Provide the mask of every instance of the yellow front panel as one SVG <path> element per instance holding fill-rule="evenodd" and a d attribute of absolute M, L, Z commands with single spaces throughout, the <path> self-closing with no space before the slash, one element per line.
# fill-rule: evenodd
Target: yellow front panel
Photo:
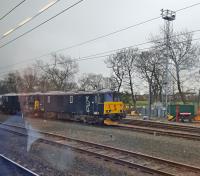
<path fill-rule="evenodd" d="M 123 102 L 104 102 L 104 114 L 111 114 L 122 113 L 124 108 L 124 106 Z"/>

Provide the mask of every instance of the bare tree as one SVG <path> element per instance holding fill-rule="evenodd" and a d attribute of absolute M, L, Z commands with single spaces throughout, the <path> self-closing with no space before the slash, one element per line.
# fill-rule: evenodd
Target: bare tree
<path fill-rule="evenodd" d="M 123 62 L 124 56 L 125 56 L 124 51 L 120 51 L 115 54 L 109 56 L 109 57 L 105 62 L 108 68 L 110 68 L 112 71 L 112 77 L 114 80 L 115 84 L 117 84 L 117 91 L 119 92 L 121 88 L 125 74 L 125 71 L 123 66 Z"/>
<path fill-rule="evenodd" d="M 9 93 L 5 84 L 5 81 L 4 80 L 0 80 L 0 96 L 2 94 Z"/>
<path fill-rule="evenodd" d="M 102 89 L 103 85 L 102 86 L 103 76 L 100 74 L 89 73 L 87 74 L 83 74 L 83 75 L 79 80 L 81 89 L 90 90 Z"/>
<path fill-rule="evenodd" d="M 123 63 L 124 75 L 125 73 L 124 81 L 129 88 L 130 89 L 132 101 L 135 109 L 136 109 L 136 97 L 134 89 L 134 86 L 136 75 L 135 76 L 136 71 L 135 67 L 135 63 L 139 56 L 139 53 L 137 48 L 133 49 L 129 49 L 124 51 Z"/>
<path fill-rule="evenodd" d="M 50 87 L 51 86 L 53 90 L 63 90 L 63 91 L 74 88 L 75 87 L 72 87 L 75 74 L 78 72 L 78 64 L 73 60 L 69 57 L 66 57 L 62 55 L 58 55 L 54 54 L 52 56 L 52 63 L 48 63 L 44 64 L 42 61 L 38 61 L 37 63 L 38 67 L 42 70 L 43 74 L 43 79 L 44 77 L 51 83 Z M 70 83 L 70 87 L 69 85 Z"/>
<path fill-rule="evenodd" d="M 170 57 L 174 68 L 175 68 L 175 72 L 176 82 L 179 94 L 183 103 L 187 103 L 186 102 L 182 88 L 181 83 L 182 85 L 183 80 L 182 75 L 183 77 L 182 72 L 191 70 L 192 69 L 193 69 L 199 60 L 199 46 L 192 43 L 192 34 L 190 33 L 181 32 L 175 34 L 175 38 L 174 36 L 170 41 L 169 49 L 170 53 Z"/>
<path fill-rule="evenodd" d="M 107 67 L 112 69 L 113 77 L 118 86 L 117 91 L 119 91 L 123 84 L 123 87 L 128 89 L 128 90 L 131 94 L 131 99 L 135 109 L 136 107 L 136 97 L 134 87 L 135 89 L 135 79 L 136 77 L 135 72 L 136 74 L 135 65 L 135 61 L 139 56 L 139 54 L 138 49 L 134 48 L 136 49 L 125 49 L 120 51 L 115 54 L 110 56 L 105 62 L 107 65 Z"/>
<path fill-rule="evenodd" d="M 113 90 L 118 90 L 118 85 L 113 76 L 109 77 L 104 77 L 103 80 L 103 88 Z"/>
<path fill-rule="evenodd" d="M 24 69 L 23 73 L 21 75 L 22 83 L 24 84 L 22 84 L 24 91 L 29 92 L 35 92 L 33 91 L 37 90 L 39 81 L 37 71 L 38 70 L 34 67 L 26 67 L 28 68 Z"/>
<path fill-rule="evenodd" d="M 49 90 L 53 90 L 53 88 L 51 84 L 49 79 L 47 79 L 46 75 L 42 73 L 41 73 L 38 79 L 38 86 L 37 90 L 43 92 L 47 92 Z"/>
<path fill-rule="evenodd" d="M 137 58 L 135 64 L 137 70 L 141 76 L 141 78 L 145 80 L 148 84 L 149 88 L 149 117 L 151 117 L 151 106 L 153 101 L 153 97 L 154 97 L 158 96 L 158 90 L 160 89 L 159 85 L 160 86 L 159 74 L 163 75 L 162 74 L 161 69 L 162 71 L 162 62 L 163 62 L 159 56 L 158 58 L 156 51 L 152 50 L 153 51 L 147 51 L 141 52 L 140 57 Z M 162 90 L 159 93 L 160 95 L 160 93 Z"/>
<path fill-rule="evenodd" d="M 184 80 L 185 74 L 192 69 L 194 69 L 197 64 L 199 61 L 199 45 L 193 43 L 193 37 L 192 33 L 188 33 L 187 31 L 174 33 L 170 29 L 170 34 L 169 45 L 167 46 L 164 40 L 159 39 L 164 37 L 160 37 L 156 36 L 151 38 L 154 40 L 155 49 L 156 48 L 160 50 L 160 57 L 164 58 L 166 61 L 166 57 L 169 57 L 170 70 L 169 72 L 170 76 L 172 76 L 176 83 L 177 89 L 181 98 L 182 103 L 186 103 L 183 90 Z M 164 35 L 165 31 L 163 29 L 161 35 Z M 167 49 L 168 47 L 169 52 L 167 56 Z"/>
<path fill-rule="evenodd" d="M 10 72 L 12 73 L 8 73 L 5 77 L 3 81 L 3 85 L 4 84 L 7 91 L 8 92 L 15 92 L 13 93 L 21 92 L 22 88 L 22 80 L 20 76 L 19 72 Z"/>
<path fill-rule="evenodd" d="M 90 90 L 104 89 L 108 89 L 115 90 L 116 86 L 115 83 L 114 83 L 112 78 L 108 77 L 104 77 L 104 76 L 100 74 L 89 73 L 87 74 L 83 74 L 83 76 L 79 79 L 80 87 L 81 89 Z"/>

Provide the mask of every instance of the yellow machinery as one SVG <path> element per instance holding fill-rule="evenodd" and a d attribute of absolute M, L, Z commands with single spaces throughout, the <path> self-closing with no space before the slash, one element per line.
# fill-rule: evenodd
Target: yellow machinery
<path fill-rule="evenodd" d="M 169 114 L 167 116 L 168 121 L 174 121 L 175 119 L 175 117 Z"/>
<path fill-rule="evenodd" d="M 198 115 L 194 117 L 195 122 L 196 121 L 200 121 L 200 109 L 199 107 L 197 114 Z"/>

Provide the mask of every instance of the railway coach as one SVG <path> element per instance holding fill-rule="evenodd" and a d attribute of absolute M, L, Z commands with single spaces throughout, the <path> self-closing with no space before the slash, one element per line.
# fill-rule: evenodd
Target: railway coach
<path fill-rule="evenodd" d="M 43 93 L 37 93 L 19 94 L 3 95 L 2 98 L 7 99 L 8 95 L 10 98 L 7 100 L 9 101 L 17 99 L 16 103 L 20 110 L 24 113 L 28 113 L 35 114 L 38 116 L 48 117 L 52 117 L 62 119 L 78 120 L 86 122 L 91 122 L 95 123 L 98 122 L 102 122 L 106 119 L 119 120 L 125 117 L 124 106 L 123 102 L 120 101 L 119 93 L 109 90 L 101 90 L 99 91 L 87 91 L 69 92 L 65 92 L 55 91 Z M 9 112 L 11 106 L 7 106 L 8 104 L 3 105 L 7 108 L 5 110 Z"/>

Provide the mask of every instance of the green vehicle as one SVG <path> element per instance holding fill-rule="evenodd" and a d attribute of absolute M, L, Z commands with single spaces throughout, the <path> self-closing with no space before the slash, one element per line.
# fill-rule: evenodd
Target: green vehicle
<path fill-rule="evenodd" d="M 169 105 L 168 108 L 168 113 L 171 117 L 172 116 L 174 117 L 170 120 L 182 121 L 183 122 L 186 120 L 190 122 L 191 122 L 193 118 L 195 115 L 195 106 L 193 105 Z"/>

